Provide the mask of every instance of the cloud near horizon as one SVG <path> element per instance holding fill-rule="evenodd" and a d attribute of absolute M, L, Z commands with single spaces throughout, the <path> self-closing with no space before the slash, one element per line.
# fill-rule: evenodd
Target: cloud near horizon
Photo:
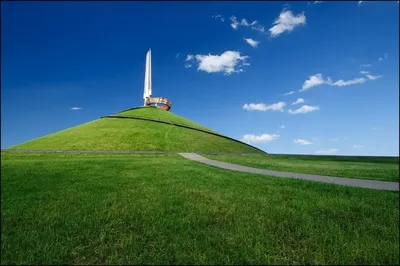
<path fill-rule="evenodd" d="M 83 109 L 80 107 L 71 107 L 73 108 L 69 108 L 74 111 Z"/>
<path fill-rule="evenodd" d="M 188 68 L 192 67 L 193 62 L 198 64 L 197 70 L 202 71 L 209 73 L 213 73 L 222 72 L 226 75 L 229 75 L 233 73 L 238 73 L 243 72 L 243 66 L 251 65 L 245 61 L 250 57 L 246 56 L 242 56 L 240 52 L 236 51 L 226 51 L 220 55 L 213 55 L 209 54 L 207 55 L 203 55 L 199 54 L 195 55 L 188 54 L 185 61 L 186 62 L 185 67 Z"/>
<path fill-rule="evenodd" d="M 338 149 L 332 148 L 332 149 L 317 151 L 315 151 L 315 154 L 336 154 L 338 151 Z"/>
<path fill-rule="evenodd" d="M 267 111 L 269 110 L 274 111 L 278 111 L 283 112 L 286 105 L 286 103 L 284 102 L 280 102 L 268 105 L 267 105 L 263 103 L 255 103 L 245 104 L 243 105 L 243 109 L 250 111 Z"/>
<path fill-rule="evenodd" d="M 303 139 L 296 139 L 292 142 L 294 142 L 294 144 L 305 145 L 309 145 L 313 144 L 313 143 L 307 140 Z"/>
<path fill-rule="evenodd" d="M 247 134 L 243 136 L 242 141 L 251 144 L 262 143 L 266 143 L 277 139 L 281 136 L 277 134 L 265 134 L 259 135 Z"/>

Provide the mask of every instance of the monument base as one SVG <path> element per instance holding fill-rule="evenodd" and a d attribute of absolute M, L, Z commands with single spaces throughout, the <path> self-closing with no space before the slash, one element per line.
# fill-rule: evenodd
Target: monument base
<path fill-rule="evenodd" d="M 171 103 L 167 98 L 159 97 L 150 97 L 145 100 L 144 106 L 150 106 L 162 109 L 168 111 L 171 109 Z"/>

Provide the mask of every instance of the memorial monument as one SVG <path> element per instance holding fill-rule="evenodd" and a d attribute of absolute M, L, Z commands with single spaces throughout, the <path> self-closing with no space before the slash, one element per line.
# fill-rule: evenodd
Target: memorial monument
<path fill-rule="evenodd" d="M 162 97 L 152 97 L 152 88 L 151 57 L 151 50 L 150 48 L 146 55 L 145 75 L 144 84 L 144 92 L 143 96 L 144 102 L 144 106 L 155 106 L 155 107 L 163 109 L 167 111 L 170 110 L 171 106 L 171 102 L 166 98 Z"/>

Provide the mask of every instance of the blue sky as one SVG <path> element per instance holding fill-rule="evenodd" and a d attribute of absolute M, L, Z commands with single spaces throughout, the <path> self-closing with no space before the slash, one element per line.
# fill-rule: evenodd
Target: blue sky
<path fill-rule="evenodd" d="M 1 147 L 4 148 L 142 104 L 145 53 L 152 48 L 153 96 L 167 97 L 172 103 L 172 112 L 197 122 L 224 134 L 250 143 L 271 153 L 362 155 L 399 155 L 399 6 L 397 2 L 348 2 L 134 2 L 1 2 L 1 9 L 1 97 Z"/>

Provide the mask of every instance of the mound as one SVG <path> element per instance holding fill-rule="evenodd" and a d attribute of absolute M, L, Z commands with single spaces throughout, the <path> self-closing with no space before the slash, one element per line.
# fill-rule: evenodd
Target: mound
<path fill-rule="evenodd" d="M 130 151 L 160 151 L 183 152 L 221 152 L 244 153 L 264 153 L 264 152 L 252 146 L 219 134 L 207 128 L 172 113 L 156 108 L 146 107 L 148 108 L 135 108 L 126 110 L 116 114 L 115 116 L 108 116 L 80 125 L 70 128 L 36 139 L 9 148 L 12 149 L 58 150 L 95 150 Z"/>
<path fill-rule="evenodd" d="M 119 116 L 125 116 L 132 117 L 145 118 L 163 121 L 174 123 L 207 131 L 216 133 L 218 133 L 214 131 L 185 118 L 179 116 L 173 113 L 164 110 L 159 108 L 151 107 L 137 107 L 139 108 L 134 108 L 122 111 L 122 112 L 116 114 Z"/>

